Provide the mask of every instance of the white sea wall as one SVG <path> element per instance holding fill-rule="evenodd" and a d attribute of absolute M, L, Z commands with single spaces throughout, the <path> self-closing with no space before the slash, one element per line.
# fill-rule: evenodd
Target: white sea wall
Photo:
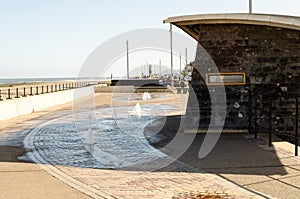
<path fill-rule="evenodd" d="M 11 100 L 0 101 L 0 121 L 1 121 L 28 114 L 48 108 L 54 106 L 62 104 L 76 100 L 80 100 L 89 97 L 94 94 L 94 86 L 90 86 L 86 87 L 69 90 L 62 91 L 50 93 L 31 96 L 9 99 Z"/>

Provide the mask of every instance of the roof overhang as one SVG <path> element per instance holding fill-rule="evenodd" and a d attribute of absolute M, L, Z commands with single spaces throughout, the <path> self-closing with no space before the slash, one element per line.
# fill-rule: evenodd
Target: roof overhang
<path fill-rule="evenodd" d="M 256 14 L 202 14 L 200 15 L 191 15 L 171 17 L 164 20 L 163 23 L 170 23 L 175 25 L 180 28 L 186 32 L 196 40 L 198 40 L 199 33 L 199 29 L 195 28 L 199 25 L 206 24 L 238 24 L 253 25 L 268 26 L 280 28 L 284 28 L 296 30 L 300 31 L 300 17 L 288 16 L 278 15 Z"/>

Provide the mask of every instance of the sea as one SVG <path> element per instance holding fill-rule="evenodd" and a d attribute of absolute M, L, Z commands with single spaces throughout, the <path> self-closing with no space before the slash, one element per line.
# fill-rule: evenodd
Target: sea
<path fill-rule="evenodd" d="M 7 84 L 20 84 L 29 83 L 46 82 L 50 82 L 67 81 L 84 80 L 91 80 L 108 79 L 106 78 L 86 78 L 68 77 L 61 77 L 57 78 L 6 78 L 0 79 L 0 85 Z"/>

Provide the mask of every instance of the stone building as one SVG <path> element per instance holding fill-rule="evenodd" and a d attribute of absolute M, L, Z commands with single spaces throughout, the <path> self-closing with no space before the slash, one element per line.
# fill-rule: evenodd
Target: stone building
<path fill-rule="evenodd" d="M 197 52 L 191 86 L 197 94 L 200 110 L 200 128 L 207 128 L 210 122 L 212 127 L 218 128 L 218 125 L 213 123 L 210 118 L 215 113 L 211 111 L 212 102 L 211 94 L 215 92 L 220 94 L 219 85 L 213 82 L 223 82 L 226 100 L 226 116 L 224 129 L 240 131 L 247 131 L 268 132 L 271 124 L 272 132 L 276 132 L 280 136 L 289 139 L 294 135 L 296 122 L 295 117 L 296 97 L 300 91 L 300 17 L 257 14 L 206 14 L 204 15 L 196 15 L 172 17 L 163 21 L 166 23 L 170 23 L 180 28 L 193 38 L 198 41 L 199 45 Z M 206 52 L 211 58 L 213 63 L 204 60 L 203 56 Z M 216 70 L 210 67 L 215 64 Z"/>

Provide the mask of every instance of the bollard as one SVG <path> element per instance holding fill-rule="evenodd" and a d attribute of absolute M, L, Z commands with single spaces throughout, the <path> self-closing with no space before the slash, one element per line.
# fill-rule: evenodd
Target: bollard
<path fill-rule="evenodd" d="M 51 85 L 51 92 L 53 92 L 53 85 Z"/>
<path fill-rule="evenodd" d="M 7 99 L 12 99 L 11 96 L 11 91 L 12 90 L 8 89 L 8 95 Z"/>
<path fill-rule="evenodd" d="M 26 97 L 26 88 L 24 86 L 23 91 L 23 97 Z"/>
<path fill-rule="evenodd" d="M 1 90 L 0 91 L 0 101 L 4 100 L 2 99 Z"/>
<path fill-rule="evenodd" d="M 57 85 L 55 85 L 55 92 L 57 92 Z"/>
<path fill-rule="evenodd" d="M 49 86 L 47 84 L 46 89 L 46 93 L 50 92 L 49 91 Z"/>
<path fill-rule="evenodd" d="M 16 88 L 16 94 L 15 98 L 19 98 L 19 95 L 18 88 Z"/>
<path fill-rule="evenodd" d="M 58 85 L 59 88 L 59 91 L 61 91 L 61 85 L 59 83 L 59 87 Z"/>
<path fill-rule="evenodd" d="M 44 94 L 44 86 L 42 86 L 42 90 L 41 94 Z"/>
<path fill-rule="evenodd" d="M 298 100 L 298 96 L 296 96 L 295 105 L 296 109 L 295 120 L 295 156 L 298 156 L 298 144 L 299 134 L 298 136 L 299 132 L 298 132 L 299 130 L 299 123 L 298 125 L 299 119 L 299 113 Z"/>

